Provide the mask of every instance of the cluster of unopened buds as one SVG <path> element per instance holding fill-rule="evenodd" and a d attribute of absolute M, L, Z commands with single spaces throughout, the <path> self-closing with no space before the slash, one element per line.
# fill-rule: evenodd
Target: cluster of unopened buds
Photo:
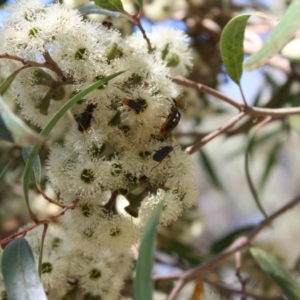
<path fill-rule="evenodd" d="M 147 35 L 154 50 L 150 52 L 142 35 L 138 33 L 125 37 L 107 23 L 101 24 L 84 19 L 78 12 L 57 4 L 45 6 L 36 0 L 23 0 L 8 6 L 9 14 L 0 35 L 1 70 L 8 75 L 20 70 L 10 88 L 24 117 L 41 129 L 61 107 L 76 94 L 96 81 L 118 72 L 122 73 L 82 99 L 71 109 L 72 119 L 67 128 L 59 128 L 64 131 L 64 141 L 51 148 L 47 163 L 47 177 L 61 204 L 67 206 L 76 203 L 76 207 L 69 211 L 50 226 L 46 237 L 42 268 L 42 280 L 49 299 L 59 299 L 76 287 L 84 300 L 87 294 L 102 299 L 118 299 L 124 280 L 130 273 L 132 264 L 129 250 L 131 246 L 137 244 L 149 215 L 160 201 L 164 200 L 164 207 L 160 221 L 160 225 L 168 225 L 179 217 L 185 209 L 192 206 L 197 195 L 193 165 L 172 136 L 172 130 L 178 125 L 181 115 L 175 101 L 181 90 L 167 77 L 170 73 L 183 75 L 191 69 L 191 56 L 186 35 L 177 29 L 157 28 Z M 33 230 L 26 234 L 35 255 L 39 255 L 41 230 Z"/>

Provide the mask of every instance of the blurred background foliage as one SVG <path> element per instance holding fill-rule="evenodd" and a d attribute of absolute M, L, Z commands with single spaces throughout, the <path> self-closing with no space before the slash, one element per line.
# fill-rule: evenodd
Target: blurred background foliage
<path fill-rule="evenodd" d="M 179 221 L 158 231 L 155 271 L 157 275 L 175 274 L 193 267 L 223 250 L 239 237 L 247 233 L 257 225 L 264 217 L 258 209 L 247 184 L 244 162 L 248 135 L 251 129 L 261 119 L 248 117 L 246 121 L 239 122 L 234 128 L 212 140 L 193 156 L 197 170 L 199 194 L 194 208 L 186 213 Z M 242 102 L 238 88 L 226 74 L 221 58 L 219 44 L 222 30 L 229 20 L 235 16 L 244 12 L 261 11 L 280 19 L 290 1 L 278 0 L 274 1 L 194 0 L 144 0 L 144 12 L 143 25 L 146 30 L 150 30 L 151 26 L 169 26 L 183 29 L 191 38 L 191 45 L 194 57 L 194 67 L 188 78 L 220 91 L 237 101 Z M 299 146 L 300 116 L 296 115 L 283 119 L 273 120 L 257 132 L 249 147 L 251 177 L 260 196 L 262 205 L 268 215 L 281 207 L 300 192 L 300 161 Z M 273 108 L 300 106 L 300 78 L 299 74 L 300 44 L 296 34 L 294 40 L 266 66 L 256 71 L 243 73 L 241 83 L 248 103 L 257 106 Z M 184 88 L 178 102 L 183 118 L 173 134 L 183 146 L 191 145 L 226 122 L 237 113 L 235 109 L 220 100 L 190 88 Z M 1 173 L 0 190 L 0 239 L 8 236 L 30 220 L 23 197 L 21 178 L 24 166 L 20 147 L 3 140 L 0 143 L 0 169 Z M 300 229 L 299 207 L 295 207 L 278 218 L 258 235 L 253 244 L 272 254 L 289 270 L 294 278 L 299 278 L 300 246 Z M 242 276 L 247 279 L 246 288 L 253 299 L 281 299 L 277 288 L 261 269 L 247 250 L 242 250 L 241 267 Z M 217 267 L 203 274 L 202 281 L 219 294 L 222 299 L 240 299 L 241 284 L 236 275 L 234 256 L 225 260 Z M 246 56 L 257 51 L 269 33 L 276 24 L 276 20 L 250 18 L 245 34 L 244 48 Z M 30 195 L 34 212 L 40 217 L 46 217 L 56 212 L 57 208 L 41 198 L 32 181 Z M 137 30 L 127 19 L 93 15 L 87 16 L 98 22 L 109 21 L 125 35 Z M 45 144 L 40 154 L 42 167 L 47 159 L 48 147 L 60 141 L 68 123 L 67 117 L 55 130 Z M 158 283 L 156 287 L 157 293 L 155 297 L 159 299 L 169 292 L 171 283 Z M 122 0 L 125 10 L 132 13 L 137 12 L 138 7 L 134 1 Z M 66 0 L 61 2 L 78 8 L 89 3 L 84 0 Z M 193 284 L 184 288 L 179 299 L 191 299 Z M 51 187 L 47 185 L 47 180 L 43 172 L 42 179 L 42 186 L 51 197 Z M 18 107 L 10 100 L 9 106 L 18 116 Z"/>

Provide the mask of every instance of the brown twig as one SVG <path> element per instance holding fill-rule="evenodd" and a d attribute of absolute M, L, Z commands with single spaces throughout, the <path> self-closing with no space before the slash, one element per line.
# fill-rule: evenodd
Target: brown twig
<path fill-rule="evenodd" d="M 236 272 L 235 274 L 241 284 L 241 300 L 247 300 L 246 285 L 247 279 L 244 279 L 241 274 L 241 253 L 242 252 L 239 251 L 235 252 L 235 264 Z"/>
<path fill-rule="evenodd" d="M 300 114 L 300 107 L 282 108 L 267 108 L 253 107 L 249 106 L 246 108 L 245 106 L 244 111 L 247 115 L 249 115 L 255 117 L 267 117 L 269 116 L 273 118 L 284 118 L 291 115 Z"/>
<path fill-rule="evenodd" d="M 123 13 L 127 16 L 130 21 L 138 27 L 142 34 L 142 35 L 146 42 L 148 47 L 148 52 L 151 53 L 153 52 L 153 48 L 149 39 L 140 21 L 140 20 L 142 16 L 142 9 L 141 7 L 139 11 L 136 15 L 132 15 L 125 11 Z"/>
<path fill-rule="evenodd" d="M 169 75 L 168 77 L 174 82 L 178 84 L 183 86 L 195 88 L 201 92 L 209 94 L 226 102 L 241 111 L 243 110 L 243 105 L 237 102 L 231 98 L 219 92 L 218 91 L 207 86 L 193 81 L 181 76 L 177 76 Z"/>
<path fill-rule="evenodd" d="M 66 211 L 70 209 L 74 209 L 75 208 L 78 201 L 79 200 L 75 200 L 74 204 L 64 208 L 58 213 L 52 216 L 47 219 L 43 220 L 38 220 L 38 222 L 24 229 L 23 230 L 13 234 L 4 239 L 3 238 L 0 242 L 0 245 L 8 243 L 17 237 L 23 235 L 21 236 L 25 236 L 27 232 L 39 226 L 39 225 L 48 224 L 52 221 L 56 219 L 65 214 Z"/>
<path fill-rule="evenodd" d="M 226 131 L 232 127 L 241 119 L 245 116 L 245 113 L 244 112 L 240 112 L 239 114 L 235 116 L 226 123 L 216 130 L 206 136 L 199 141 L 195 144 L 187 148 L 186 147 L 185 153 L 190 154 L 192 154 L 198 150 L 207 143 L 217 136 Z"/>
<path fill-rule="evenodd" d="M 202 281 L 210 285 L 211 285 L 220 291 L 222 291 L 233 294 L 242 294 L 243 292 L 239 290 L 234 289 L 227 286 L 218 282 L 213 281 L 206 278 L 202 278 Z M 248 297 L 250 297 L 256 300 L 282 300 L 285 299 L 281 296 L 276 296 L 272 297 L 270 296 L 266 296 L 258 295 L 247 292 L 247 293 L 244 294 Z"/>
<path fill-rule="evenodd" d="M 281 208 L 272 214 L 266 219 L 265 219 L 255 228 L 246 236 L 239 238 L 235 241 L 226 249 L 222 252 L 206 261 L 198 266 L 183 273 L 177 276 L 177 278 L 173 277 L 173 280 L 177 279 L 177 282 L 170 294 L 167 300 L 174 300 L 176 296 L 183 287 L 187 282 L 201 276 L 203 272 L 213 268 L 219 264 L 225 259 L 236 252 L 250 245 L 251 241 L 256 237 L 256 235 L 272 222 L 276 218 L 292 208 L 296 205 L 300 203 L 300 194 L 299 194 L 285 205 Z"/>
<path fill-rule="evenodd" d="M 66 78 L 63 73 L 62 71 L 49 55 L 45 54 L 44 58 L 45 56 L 46 61 L 44 63 L 34 62 L 36 61 L 27 60 L 21 57 L 14 55 L 9 54 L 7 53 L 3 53 L 5 54 L 0 54 L 0 59 L 9 59 L 13 60 L 18 61 L 24 65 L 24 66 L 33 67 L 47 68 L 47 69 L 51 70 L 60 76 L 65 84 L 69 84 L 74 82 L 72 78 L 71 77 Z"/>
<path fill-rule="evenodd" d="M 236 108 L 241 112 L 218 129 L 209 134 L 201 139 L 193 145 L 187 148 L 185 151 L 188 154 L 192 154 L 198 150 L 208 142 L 220 134 L 225 132 L 232 127 L 242 118 L 246 115 L 254 117 L 263 117 L 275 119 L 278 118 L 284 118 L 291 115 L 300 114 L 300 107 L 284 108 L 264 108 L 248 106 L 242 93 L 245 104 L 241 104 L 227 96 L 215 90 L 204 85 L 187 79 L 181 76 L 175 76 L 169 75 L 169 78 L 174 82 L 181 85 L 194 88 L 204 93 L 206 93 L 216 97 Z M 240 89 L 242 94 L 241 87 Z"/>
<path fill-rule="evenodd" d="M 48 51 L 45 51 L 43 55 L 45 59 L 45 61 L 55 69 L 57 74 L 61 77 L 64 82 L 67 80 L 67 79 L 57 64 L 52 58 Z"/>
<path fill-rule="evenodd" d="M 238 85 L 243 101 L 246 108 L 248 106 L 245 95 L 244 94 L 241 84 L 240 82 Z"/>
<path fill-rule="evenodd" d="M 216 97 L 221 100 L 227 103 L 241 111 L 244 111 L 246 115 L 254 117 L 266 117 L 270 116 L 273 118 L 284 118 L 291 115 L 300 114 L 300 107 L 282 108 L 266 108 L 247 106 L 239 103 L 233 99 L 215 90 L 204 85 L 187 79 L 181 76 L 175 76 L 169 75 L 168 77 L 174 82 L 183 86 L 192 87 L 204 93 L 206 93 Z"/>
<path fill-rule="evenodd" d="M 51 203 L 63 208 L 68 207 L 66 206 L 55 200 L 54 200 L 46 195 L 44 191 L 38 186 L 37 188 L 40 193 L 43 197 L 44 199 Z"/>
<path fill-rule="evenodd" d="M 119 194 L 119 192 L 117 191 L 113 191 L 109 200 L 108 201 L 103 207 L 107 212 L 110 212 L 114 208 L 116 203 L 117 197 Z"/>

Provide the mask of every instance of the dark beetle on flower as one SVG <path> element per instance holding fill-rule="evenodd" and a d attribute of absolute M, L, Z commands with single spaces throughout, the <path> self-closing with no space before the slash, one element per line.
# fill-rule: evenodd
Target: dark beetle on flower
<path fill-rule="evenodd" d="M 86 108 L 84 112 L 80 115 L 80 118 L 78 124 L 78 130 L 81 132 L 83 132 L 87 130 L 90 126 L 91 121 L 93 112 L 96 107 L 97 106 L 93 104 L 89 104 Z"/>

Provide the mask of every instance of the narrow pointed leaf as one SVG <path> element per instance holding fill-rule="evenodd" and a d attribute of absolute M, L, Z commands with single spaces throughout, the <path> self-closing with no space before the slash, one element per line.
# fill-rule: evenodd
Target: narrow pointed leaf
<path fill-rule="evenodd" d="M 210 158 L 209 157 L 203 149 L 202 148 L 199 152 L 201 162 L 210 178 L 213 184 L 219 189 L 224 191 L 225 190 L 220 180 L 212 163 Z"/>
<path fill-rule="evenodd" d="M 15 143 L 17 146 L 26 147 L 31 145 L 38 141 L 39 139 L 38 135 L 31 129 L 20 119 L 13 113 L 9 107 L 4 101 L 2 97 L 0 97 L 0 111 L 1 115 L 0 122 L 1 127 L 0 132 L 0 139 L 3 139 L 7 141 Z"/>
<path fill-rule="evenodd" d="M 210 248 L 210 252 L 215 254 L 219 253 L 228 247 L 239 237 L 246 234 L 255 228 L 255 226 L 246 226 L 244 227 L 243 227 L 233 231 L 222 237 L 218 240 L 214 242 Z"/>
<path fill-rule="evenodd" d="M 0 113 L 0 139 L 11 143 L 14 143 L 14 139 L 12 134 L 10 130 L 9 131 L 2 117 L 2 113 Z"/>
<path fill-rule="evenodd" d="M 280 141 L 275 144 L 275 145 L 268 155 L 267 160 L 262 177 L 260 181 L 259 188 L 259 189 L 263 189 L 270 175 L 272 170 L 276 165 L 276 163 L 278 159 L 278 157 L 283 146 L 283 143 Z"/>
<path fill-rule="evenodd" d="M 276 258 L 271 255 L 263 250 L 258 248 L 252 247 L 250 251 L 252 255 L 261 268 L 266 272 L 274 283 L 281 289 L 283 293 L 287 298 L 287 299 L 300 300 L 300 285 L 293 277 L 276 259 Z"/>
<path fill-rule="evenodd" d="M 82 7 L 78 9 L 79 11 L 82 15 L 97 14 L 104 15 L 112 17 L 126 17 L 125 15 L 119 12 L 109 10 L 102 8 L 97 5 L 93 4 L 89 5 L 87 5 Z"/>
<path fill-rule="evenodd" d="M 242 68 L 244 56 L 243 44 L 244 40 L 244 34 L 247 23 L 249 17 L 255 15 L 259 16 L 268 17 L 267 15 L 259 12 L 254 12 L 237 16 L 230 20 L 225 27 L 222 32 L 220 42 L 220 48 L 223 62 L 227 72 L 229 76 L 233 81 L 239 85 L 242 72 Z"/>
<path fill-rule="evenodd" d="M 95 0 L 94 3 L 100 7 L 105 9 L 113 11 L 124 12 L 124 9 L 121 0 Z"/>
<path fill-rule="evenodd" d="M 49 134 L 54 127 L 66 112 L 80 100 L 85 96 L 94 90 L 106 84 L 112 79 L 125 72 L 122 71 L 106 77 L 96 82 L 88 87 L 77 94 L 71 99 L 52 117 L 48 123 L 41 132 L 39 136 L 44 137 Z M 28 193 L 28 189 L 31 170 L 34 163 L 37 155 L 42 146 L 43 141 L 40 141 L 35 144 L 30 153 L 28 157 L 23 176 L 23 188 L 25 200 L 28 208 L 30 210 Z"/>
<path fill-rule="evenodd" d="M 34 174 L 35 180 L 38 185 L 40 185 L 41 177 L 41 164 L 39 156 L 37 155 L 34 161 L 32 168 Z M 22 149 L 22 156 L 25 162 L 26 163 L 28 159 L 30 153 L 32 149 L 32 147 L 25 147 L 23 148 Z"/>
<path fill-rule="evenodd" d="M 23 67 L 19 69 L 14 72 L 1 83 L 0 88 L 0 95 L 2 96 L 4 94 L 11 84 L 20 71 L 21 71 L 25 68 Z"/>
<path fill-rule="evenodd" d="M 47 299 L 46 295 L 36 269 L 36 266 L 31 248 L 26 239 L 21 237 L 14 240 L 10 243 L 8 245 L 5 249 L 2 256 L 1 267 L 7 294 L 9 300 L 30 300 L 34 299 L 45 300 Z"/>
<path fill-rule="evenodd" d="M 164 200 L 162 200 L 157 206 L 151 214 L 149 219 L 145 227 L 141 240 L 139 250 L 139 254 L 136 266 L 136 275 L 134 281 L 134 299 L 137 300 L 141 299 L 146 300 L 152 300 L 153 287 L 152 274 L 153 260 L 155 241 L 157 226 L 159 222 L 159 217 L 161 212 L 163 208 Z"/>
<path fill-rule="evenodd" d="M 10 164 L 10 162 L 8 162 L 5 166 L 0 172 L 0 180 L 2 178 L 8 168 Z M 1 250 L 1 246 L 0 248 Z"/>
<path fill-rule="evenodd" d="M 284 14 L 279 23 L 272 31 L 265 42 L 261 49 L 257 52 L 249 57 L 244 63 L 244 68 L 249 71 L 259 68 L 266 64 L 270 58 L 280 51 L 294 36 L 296 32 L 300 26 L 300 17 L 299 19 L 300 11 L 300 0 L 293 0 Z"/>
<path fill-rule="evenodd" d="M 253 182 L 250 172 L 249 159 L 250 153 L 254 139 L 256 131 L 255 127 L 249 134 L 248 137 L 247 144 L 245 152 L 245 162 L 244 167 L 245 165 L 245 171 L 247 183 L 249 187 L 251 193 L 257 206 L 257 207 L 264 216 L 266 218 L 268 217 L 266 212 L 263 206 L 262 206 L 260 198 L 257 190 Z"/>

